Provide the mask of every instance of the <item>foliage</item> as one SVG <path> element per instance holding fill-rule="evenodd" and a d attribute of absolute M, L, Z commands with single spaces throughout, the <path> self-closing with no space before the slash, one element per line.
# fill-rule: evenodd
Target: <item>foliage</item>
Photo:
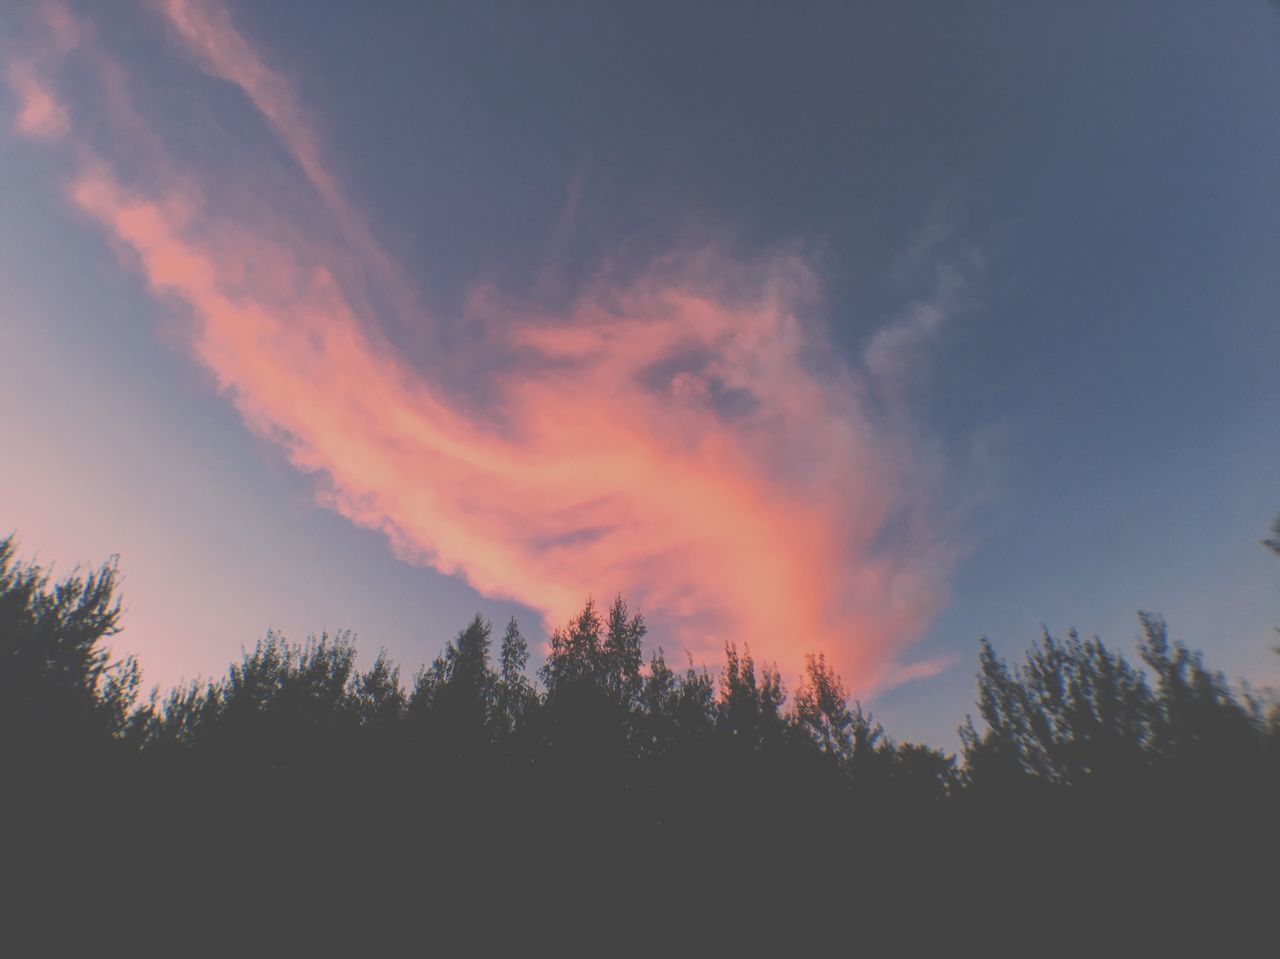
<path fill-rule="evenodd" d="M 77 571 L 55 583 L 49 570 L 16 560 L 16 541 L 10 536 L 0 540 L 0 755 L 10 765 L 27 766 L 45 764 L 69 771 L 98 767 L 125 740 L 134 739 L 138 727 L 132 712 L 140 680 L 139 665 L 131 658 L 113 662 L 102 641 L 117 633 L 121 607 L 115 593 L 119 577 L 115 559 L 83 575 Z"/>
<path fill-rule="evenodd" d="M 1129 794 L 1171 783 L 1202 789 L 1256 788 L 1274 781 L 1280 754 L 1280 712 L 1266 716 L 1262 700 L 1206 666 L 1200 653 L 1169 639 L 1162 619 L 1142 612 L 1138 666 L 1095 638 L 1040 636 L 1017 666 L 1004 661 L 985 638 L 979 644 L 977 715 L 961 728 L 962 762 L 938 749 L 894 741 L 850 694 L 823 654 L 809 655 L 790 700 L 777 666 L 757 663 L 749 648 L 727 642 L 718 674 L 692 663 L 677 672 L 659 646 L 643 661 L 646 621 L 617 596 L 603 615 L 592 600 L 553 633 L 536 683 L 528 676 L 529 646 L 514 618 L 507 624 L 495 656 L 491 624 L 478 614 L 405 689 L 385 649 L 361 672 L 351 633 L 323 634 L 298 645 L 271 631 L 216 680 L 184 684 L 138 705 L 139 666 L 131 659 L 113 663 L 102 643 L 119 628 L 116 563 L 55 583 L 41 567 L 19 563 L 11 537 L 0 542 L 0 743 L 11 765 L 82 771 L 140 763 L 157 776 L 176 768 L 197 776 L 389 778 L 468 796 L 517 788 L 592 805 L 626 802 L 654 821 L 668 821 L 682 809 L 739 808 L 888 809 L 1056 794 Z"/>

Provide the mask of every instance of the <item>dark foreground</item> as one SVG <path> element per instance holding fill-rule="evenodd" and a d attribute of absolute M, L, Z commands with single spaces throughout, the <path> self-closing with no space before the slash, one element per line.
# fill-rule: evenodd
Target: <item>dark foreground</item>
<path fill-rule="evenodd" d="M 619 600 L 604 614 L 591 604 L 554 636 L 546 664 L 530 678 L 526 643 L 513 621 L 493 657 L 489 624 L 478 616 L 407 688 L 385 656 L 359 671 L 349 636 L 323 637 L 299 647 L 270 635 L 218 679 L 141 699 L 138 664 L 111 661 L 103 645 L 118 623 L 114 566 L 57 583 L 0 544 L 0 956 L 411 954 L 789 954 L 1093 956 L 1272 955 L 1280 938 L 1280 716 L 1271 700 L 1232 685 L 1146 615 L 1136 665 L 1096 640 L 1041 638 L 1015 666 L 981 645 L 975 717 L 961 728 L 962 755 L 895 741 L 856 704 L 821 657 L 811 657 L 795 690 L 730 643 L 721 670 L 668 668 L 660 650 L 642 659 L 643 621 Z"/>

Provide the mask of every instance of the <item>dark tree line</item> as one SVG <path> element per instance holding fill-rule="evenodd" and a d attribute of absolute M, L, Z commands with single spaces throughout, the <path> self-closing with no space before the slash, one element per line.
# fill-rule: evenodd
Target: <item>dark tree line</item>
<path fill-rule="evenodd" d="M 147 774 L 170 768 L 189 774 L 236 772 L 266 776 L 427 775 L 464 783 L 468 776 L 516 775 L 571 778 L 574 786 L 640 792 L 657 804 L 677 792 L 681 803 L 733 796 L 761 798 L 780 788 L 831 802 L 878 801 L 928 803 L 1022 791 L 1131 789 L 1146 783 L 1181 781 L 1234 785 L 1262 774 L 1274 760 L 1280 711 L 1205 665 L 1201 654 L 1169 640 L 1163 619 L 1143 612 L 1138 665 L 1096 639 L 1041 637 L 1016 667 L 1000 658 L 985 638 L 980 643 L 977 711 L 961 728 L 962 760 L 926 746 L 895 742 L 849 694 L 822 654 L 808 656 L 797 688 L 789 694 L 778 671 L 730 642 L 716 677 L 692 664 L 673 670 L 660 647 L 644 660 L 645 620 L 619 597 L 603 613 L 592 600 L 550 639 L 550 653 L 534 680 L 528 675 L 528 644 L 513 618 L 495 648 L 491 623 L 478 615 L 406 686 L 385 651 L 360 672 L 351 633 L 325 634 L 298 645 L 271 631 L 216 681 L 195 682 L 140 701 L 141 671 L 133 658 L 111 663 L 103 642 L 116 632 L 120 614 L 115 563 L 53 583 L 46 571 L 17 559 L 11 538 L 0 541 L 0 741 L 8 768 L 69 774 L 125 769 Z"/>
<path fill-rule="evenodd" d="M 142 697 L 138 663 L 111 660 L 104 644 L 119 628 L 116 564 L 54 581 L 45 570 L 17 559 L 13 537 L 0 541 L 0 759 L 7 797 L 29 797 L 38 816 L 79 787 L 126 799 L 117 813 L 143 824 L 149 796 L 171 797 L 152 812 L 172 830 L 193 832 L 242 808 L 237 828 L 264 829 L 253 796 L 306 806 L 318 830 L 334 816 L 359 813 L 425 831 L 438 857 L 483 825 L 483 847 L 468 846 L 471 856 L 516 867 L 532 836 L 558 836 L 556 849 L 611 849 L 639 875 L 660 843 L 692 843 L 711 830 L 734 836 L 717 859 L 751 873 L 782 852 L 769 846 L 782 835 L 810 881 L 830 869 L 836 885 L 816 885 L 805 894 L 810 904 L 832 894 L 879 896 L 907 862 L 919 905 L 954 908 L 947 921 L 974 920 L 978 904 L 956 891 L 966 861 L 1030 923 L 1051 921 L 1055 899 L 1027 898 L 1023 880 L 1062 881 L 1058 899 L 1135 874 L 1129 854 L 1146 856 L 1148 870 L 1173 870 L 1143 892 L 1132 908 L 1156 898 L 1179 869 L 1185 882 L 1234 863 L 1221 847 L 1169 846 L 1187 840 L 1189 822 L 1251 831 L 1255 843 L 1274 842 L 1280 785 L 1280 709 L 1206 665 L 1201 654 L 1169 639 L 1162 619 L 1144 612 L 1136 661 L 1091 638 L 1041 636 L 1013 666 L 981 640 L 976 715 L 961 726 L 962 755 L 895 740 L 855 701 L 821 654 L 809 656 L 795 690 L 787 690 L 777 669 L 730 642 L 716 675 L 691 663 L 673 668 L 660 647 L 645 658 L 646 623 L 619 596 L 604 611 L 592 601 L 552 636 L 546 662 L 530 677 L 528 643 L 512 619 L 496 641 L 491 624 L 479 615 L 407 683 L 384 651 L 359 670 L 351 633 L 326 634 L 296 645 L 271 632 L 216 679 Z M 1202 892 L 1216 930 L 1249 901 L 1237 892 L 1221 902 L 1222 884 Z M 1124 919 L 1123 912 L 1094 914 L 1091 930 Z M 880 876 L 881 886 L 858 886 L 859 867 Z M 1134 919 L 1128 933 L 1147 942 L 1153 934 Z M 1266 546 L 1280 555 L 1280 518 Z M 867 914 L 899 915 L 882 903 Z M 1043 853 L 1026 862 L 1028 841 Z M 306 829 L 294 838 L 309 850 Z"/>

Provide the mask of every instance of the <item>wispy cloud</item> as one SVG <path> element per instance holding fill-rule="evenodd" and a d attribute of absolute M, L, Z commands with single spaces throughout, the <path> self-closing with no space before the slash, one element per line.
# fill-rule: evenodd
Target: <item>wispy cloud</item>
<path fill-rule="evenodd" d="M 33 63 L 25 60 L 12 60 L 5 71 L 6 80 L 19 105 L 13 121 L 13 129 L 18 134 L 38 139 L 56 139 L 68 131 L 68 119 L 65 111 L 42 81 Z"/>
<path fill-rule="evenodd" d="M 756 655 L 794 670 L 804 651 L 823 649 L 859 691 L 933 674 L 946 663 L 901 664 L 900 658 L 943 606 L 951 551 L 930 509 L 935 474 L 912 428 L 893 406 L 909 353 L 941 322 L 947 303 L 911 315 L 872 342 L 865 369 L 839 360 L 811 315 L 819 301 L 814 277 L 795 257 L 741 265 L 715 252 L 654 264 L 640 275 L 586 285 L 561 315 L 550 316 L 477 287 L 469 309 L 490 335 L 483 355 L 450 354 L 451 364 L 474 368 L 484 401 L 450 391 L 389 347 L 375 301 L 388 303 L 397 320 L 430 332 L 435 326 L 326 161 L 316 125 L 289 85 L 216 3 L 161 0 L 153 5 L 185 53 L 208 75 L 234 85 L 292 157 L 312 196 L 307 203 L 254 186 L 256 168 L 181 167 L 165 148 L 159 123 L 146 129 L 162 160 L 140 178 L 122 144 L 139 114 L 127 101 L 104 113 L 108 125 L 80 123 L 94 103 L 63 103 L 41 75 L 25 76 L 19 109 L 47 119 L 16 124 L 22 134 L 42 138 L 56 116 L 74 164 L 67 198 L 121 248 L 155 295 L 175 305 L 191 324 L 191 349 L 254 432 L 278 443 L 295 467 L 317 477 L 320 501 L 357 524 L 383 531 L 403 558 L 463 577 L 483 594 L 515 598 L 558 622 L 587 596 L 624 592 L 655 615 L 694 655 L 714 657 L 725 638 L 750 643 Z M 69 53 L 55 39 L 78 23 L 63 7 L 48 4 L 33 47 L 43 59 Z M 249 185 L 250 202 L 213 202 L 232 182 Z M 92 53 L 125 78 L 129 70 L 100 49 Z M 104 95 L 128 100 L 126 79 Z"/>

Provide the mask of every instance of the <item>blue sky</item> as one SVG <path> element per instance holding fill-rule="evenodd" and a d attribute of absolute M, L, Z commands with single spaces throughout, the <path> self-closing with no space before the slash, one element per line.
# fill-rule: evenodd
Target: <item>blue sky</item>
<path fill-rule="evenodd" d="M 1280 660 L 1269 652 L 1280 610 L 1275 563 L 1257 544 L 1280 505 L 1280 294 L 1280 17 L 1268 3 L 692 4 L 229 4 L 230 21 L 294 91 L 346 196 L 436 320 L 429 330 L 379 316 L 381 333 L 423 379 L 467 395 L 478 336 L 466 306 L 477 287 L 545 311 L 567 310 L 602 273 L 710 247 L 750 269 L 783 256 L 804 260 L 821 293 L 804 307 L 821 321 L 834 354 L 858 364 L 876 334 L 933 305 L 941 317 L 893 386 L 899 403 L 879 426 L 906 431 L 949 553 L 940 600 L 904 648 L 907 659 L 959 660 L 930 677 L 874 690 L 870 705 L 895 736 L 949 745 L 972 700 L 978 635 L 1014 656 L 1041 630 L 1074 627 L 1130 649 L 1139 608 L 1164 612 L 1174 636 L 1206 650 L 1212 663 L 1259 683 L 1280 683 Z M 130 610 L 118 646 L 139 651 L 151 680 L 213 672 L 273 624 L 297 636 L 324 628 L 353 627 L 367 653 L 383 644 L 412 672 L 479 609 L 498 620 L 515 612 L 536 633 L 540 610 L 478 593 L 457 576 L 398 559 L 383 536 L 315 503 L 315 484 L 238 414 L 169 323 L 174 304 L 154 295 L 64 194 L 70 161 L 8 128 L 20 98 L 11 95 L 0 145 L 0 436 L 9 452 L 0 473 L 0 525 L 59 568 L 120 552 Z M 295 189 L 297 160 L 233 83 L 199 77 L 150 13 L 87 3 L 71 10 L 130 77 L 134 99 L 174 162 L 216 182 L 216 167 L 254 170 L 254 189 Z M 25 57 L 29 42 L 19 19 L 0 30 L 9 63 Z M 68 67 L 58 90 L 74 107 L 86 81 Z M 72 135 L 98 144 L 96 126 L 72 119 Z"/>

